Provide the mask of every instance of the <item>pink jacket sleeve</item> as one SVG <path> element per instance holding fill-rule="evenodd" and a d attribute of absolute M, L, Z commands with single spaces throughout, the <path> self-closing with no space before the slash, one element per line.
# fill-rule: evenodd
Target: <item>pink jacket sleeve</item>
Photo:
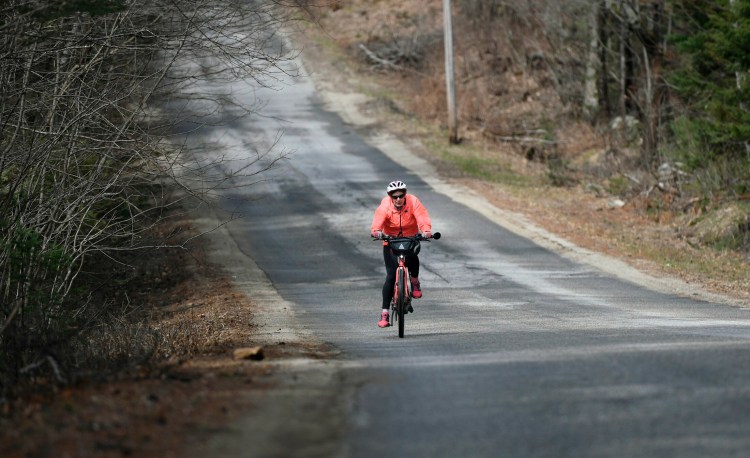
<path fill-rule="evenodd" d="M 387 216 L 387 212 L 388 208 L 387 206 L 390 202 L 385 199 L 383 199 L 378 207 L 375 212 L 371 226 L 371 232 L 376 231 L 382 231 L 384 227 Z"/>
<path fill-rule="evenodd" d="M 415 196 L 413 196 L 413 210 L 417 223 L 419 230 L 423 232 L 431 231 L 431 220 L 428 212 L 426 208 L 422 204 L 420 200 Z"/>

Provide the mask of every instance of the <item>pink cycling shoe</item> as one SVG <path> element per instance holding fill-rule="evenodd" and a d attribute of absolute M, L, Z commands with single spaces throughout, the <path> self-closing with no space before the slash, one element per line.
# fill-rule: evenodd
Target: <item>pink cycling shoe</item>
<path fill-rule="evenodd" d="M 412 277 L 411 280 L 412 289 L 411 294 L 413 298 L 418 299 L 422 297 L 422 294 L 419 280 L 415 277 Z"/>
<path fill-rule="evenodd" d="M 388 310 L 383 309 L 381 314 L 381 318 L 379 322 L 378 321 L 378 326 L 382 328 L 391 326 L 390 325 L 389 318 L 389 314 Z"/>

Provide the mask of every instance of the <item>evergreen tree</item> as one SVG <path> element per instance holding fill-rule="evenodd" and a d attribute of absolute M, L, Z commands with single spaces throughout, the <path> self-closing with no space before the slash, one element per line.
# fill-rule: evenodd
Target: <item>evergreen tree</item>
<path fill-rule="evenodd" d="M 705 155 L 691 158 L 698 161 L 694 166 L 721 155 L 739 158 L 748 154 L 747 144 L 750 139 L 750 87 L 749 73 L 750 67 L 750 0 L 720 0 L 712 2 L 682 1 L 679 5 L 681 14 L 677 16 L 679 30 L 674 37 L 682 62 L 672 75 L 672 83 L 689 110 L 687 117 L 688 130 L 701 142 Z"/>

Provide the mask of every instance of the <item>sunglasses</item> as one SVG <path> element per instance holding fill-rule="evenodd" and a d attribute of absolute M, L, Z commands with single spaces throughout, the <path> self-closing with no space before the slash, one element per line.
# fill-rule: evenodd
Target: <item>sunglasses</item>
<path fill-rule="evenodd" d="M 406 195 L 404 194 L 392 194 L 390 197 L 393 199 L 399 199 L 404 197 Z"/>

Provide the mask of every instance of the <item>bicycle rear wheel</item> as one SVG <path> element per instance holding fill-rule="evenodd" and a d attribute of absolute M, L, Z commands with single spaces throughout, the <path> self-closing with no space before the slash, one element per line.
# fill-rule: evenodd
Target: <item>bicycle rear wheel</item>
<path fill-rule="evenodd" d="M 405 281 L 406 281 L 404 269 L 399 269 L 397 275 L 397 279 L 396 283 L 397 287 L 397 299 L 396 306 L 398 317 L 398 334 L 400 338 L 404 338 L 405 318 L 405 310 L 407 306 L 406 292 Z"/>

